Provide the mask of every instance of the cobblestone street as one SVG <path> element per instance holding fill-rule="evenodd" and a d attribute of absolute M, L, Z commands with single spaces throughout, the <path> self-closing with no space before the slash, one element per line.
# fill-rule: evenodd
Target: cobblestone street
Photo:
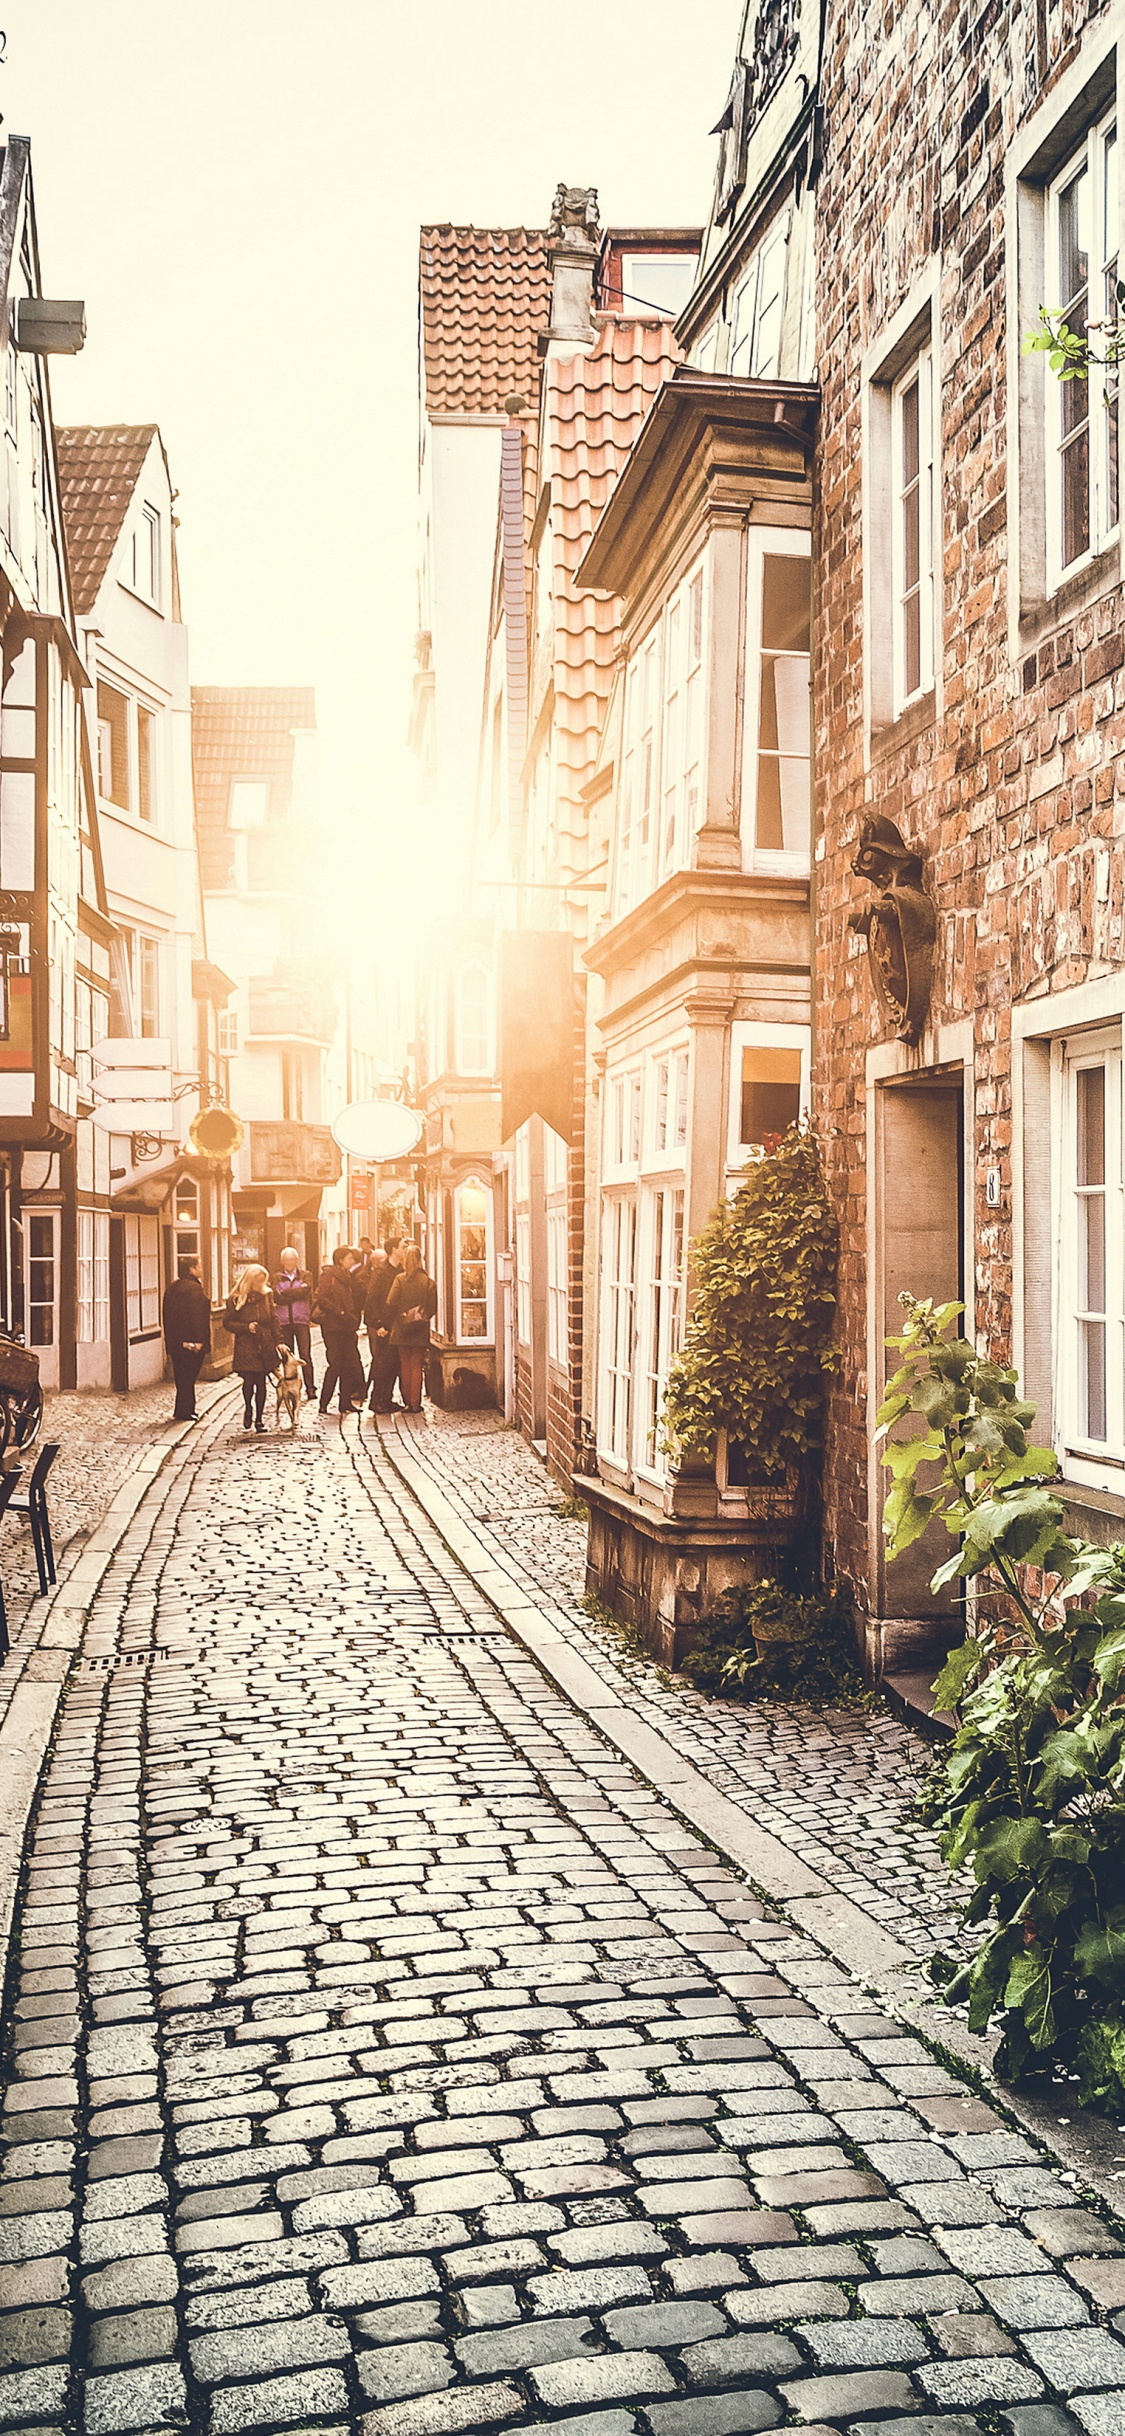
<path fill-rule="evenodd" d="M 500 1430 L 319 1425 L 306 1410 L 299 1442 L 244 1440 L 220 1391 L 200 1427 L 151 1480 L 92 1591 L 33 1818 L 12 1946 L 0 2217 L 0 2427 L 80 2436 L 169 2429 L 420 2436 L 550 2427 L 569 2436 L 732 2436 L 784 2424 L 865 2436 L 1121 2436 L 1125 2365 L 1125 2242 L 1061 2167 L 914 2036 L 777 1904 L 766 1902 L 539 1666 L 410 1489 L 410 1467 L 431 1477 L 582 1646 L 571 1654 L 628 1712 L 627 1732 L 689 1737 L 693 1767 L 790 1847 L 916 1951 L 951 1897 L 917 1831 L 901 1868 L 888 1855 L 920 1764 L 907 1732 L 883 1719 L 729 1711 L 661 1678 L 580 1610 L 572 1523 L 531 1458 Z"/>

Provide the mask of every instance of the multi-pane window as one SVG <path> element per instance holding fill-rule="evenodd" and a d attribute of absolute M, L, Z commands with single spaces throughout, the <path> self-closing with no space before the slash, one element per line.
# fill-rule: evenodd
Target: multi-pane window
<path fill-rule="evenodd" d="M 1119 525 L 1118 386 L 1116 371 L 1093 362 L 1087 380 L 1046 381 L 1049 434 L 1048 523 L 1052 572 L 1056 580 L 1106 544 Z M 1117 318 L 1118 234 L 1118 180 L 1116 128 L 1110 120 L 1088 131 L 1081 148 L 1050 190 L 1048 214 L 1048 260 L 1055 277 L 1057 306 L 1070 329 L 1080 335 L 1090 328 L 1096 354 L 1099 326 Z"/>
<path fill-rule="evenodd" d="M 549 1358 L 559 1364 L 565 1364 L 568 1350 L 567 1333 L 568 1298 L 568 1233 L 567 1212 L 565 1205 L 549 1207 L 546 1214 L 547 1293 L 547 1346 Z"/>
<path fill-rule="evenodd" d="M 784 214 L 781 223 L 768 235 L 750 261 L 736 292 L 728 369 L 733 373 L 774 380 L 779 376 L 785 287 L 788 217 Z"/>
<path fill-rule="evenodd" d="M 811 798 L 810 787 L 810 562 L 808 557 L 765 547 L 750 552 L 749 634 L 757 637 L 756 672 L 748 669 L 746 763 L 753 792 L 752 819 L 744 824 L 753 842 L 750 859 L 781 854 L 808 864 L 810 849 Z"/>
<path fill-rule="evenodd" d="M 80 1208 L 77 1214 L 77 1340 L 83 1343 L 103 1341 L 109 1336 L 109 1212 Z"/>
<path fill-rule="evenodd" d="M 126 1305 L 127 1327 L 131 1339 L 155 1333 L 159 1325 L 159 1219 L 154 1215 L 126 1213 L 124 1217 Z"/>
<path fill-rule="evenodd" d="M 688 1058 L 687 1050 L 668 1051 L 656 1059 L 653 1074 L 651 1134 L 651 1147 L 657 1156 L 682 1149 L 686 1143 Z"/>
<path fill-rule="evenodd" d="M 471 1341 L 488 1337 L 488 1195 L 483 1185 L 475 1180 L 462 1183 L 457 1192 L 458 1336 L 460 1341 Z"/>
<path fill-rule="evenodd" d="M 177 1263 L 181 1258 L 199 1259 L 201 1250 L 199 1184 L 193 1177 L 184 1174 L 175 1186 L 174 1203 L 174 1250 Z"/>
<path fill-rule="evenodd" d="M 608 1196 L 604 1204 L 603 1233 L 605 1348 L 603 1395 L 603 1442 L 607 1452 L 621 1464 L 629 1461 L 633 1363 L 633 1316 L 637 1215 L 635 1195 L 629 1193 Z"/>
<path fill-rule="evenodd" d="M 636 1457 L 639 1466 L 651 1472 L 659 1468 L 659 1428 L 661 1408 L 670 1365 L 679 1343 L 684 1239 L 684 1188 L 660 1185 L 645 1191 L 640 1224 L 646 1266 L 639 1322 L 638 1372 L 640 1389 Z"/>
<path fill-rule="evenodd" d="M 55 1211 L 32 1211 L 26 1217 L 28 1341 L 32 1347 L 51 1347 L 57 1339 L 57 1215 Z"/>
<path fill-rule="evenodd" d="M 664 721 L 661 761 L 661 812 L 656 875 L 658 880 L 687 864 L 700 816 L 703 687 L 703 572 L 700 568 L 669 604 L 665 624 Z"/>
<path fill-rule="evenodd" d="M 239 1043 L 238 1036 L 238 1010 L 222 1010 L 218 1016 L 217 1039 L 218 1052 L 220 1056 L 229 1057 L 237 1055 Z"/>
<path fill-rule="evenodd" d="M 1061 1345 L 1060 1405 L 1068 1448 L 1089 1459 L 1125 1451 L 1125 1228 L 1123 1224 L 1122 1067 L 1120 1041 L 1082 1046 L 1076 1043 L 1065 1056 L 1067 1171 L 1063 1233 L 1063 1333 Z"/>
<path fill-rule="evenodd" d="M 891 411 L 893 487 L 892 559 L 894 599 L 894 691 L 896 712 L 932 688 L 934 680 L 934 424 L 932 350 L 922 348 L 892 388 Z"/>

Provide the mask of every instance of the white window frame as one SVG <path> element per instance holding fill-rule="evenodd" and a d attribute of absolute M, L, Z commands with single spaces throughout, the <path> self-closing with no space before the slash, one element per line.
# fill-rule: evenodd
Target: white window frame
<path fill-rule="evenodd" d="M 608 1461 L 624 1473 L 628 1471 L 631 1451 L 633 1369 L 635 1353 L 635 1307 L 637 1199 L 636 1188 L 604 1193 L 602 1212 L 602 1354 L 599 1411 L 600 1450 Z"/>
<path fill-rule="evenodd" d="M 799 1052 L 801 1060 L 800 1098 L 800 1117 L 808 1118 L 811 1097 L 811 1030 L 809 1026 L 764 1022 L 736 1022 L 730 1028 L 730 1077 L 728 1119 L 727 1172 L 734 1173 L 756 1163 L 759 1153 L 755 1145 L 741 1142 L 742 1050 L 775 1048 Z"/>
<path fill-rule="evenodd" d="M 494 1266 L 493 1249 L 493 1197 L 488 1180 L 481 1174 L 461 1178 L 455 1189 L 453 1199 L 453 1231 L 455 1311 L 455 1336 L 458 1344 L 473 1347 L 492 1345 L 495 1341 L 493 1281 Z M 484 1205 L 484 1242 L 483 1263 L 485 1280 L 484 1306 L 485 1328 L 483 1335 L 467 1334 L 462 1327 L 462 1305 L 465 1300 L 478 1301 L 479 1297 L 464 1297 L 462 1293 L 462 1271 L 464 1264 L 461 1235 L 463 1225 L 477 1222 L 465 1220 L 462 1211 L 462 1196 L 469 1190 L 481 1193 Z"/>
<path fill-rule="evenodd" d="M 26 1205 L 23 1213 L 25 1294 L 27 1313 L 27 1343 L 39 1351 L 59 1346 L 60 1245 L 60 1211 L 55 1207 Z M 45 1294 L 42 1289 L 45 1282 L 49 1289 Z M 45 1242 L 50 1246 L 48 1250 L 41 1249 Z"/>
<path fill-rule="evenodd" d="M 798 528 L 751 528 L 747 541 L 742 807 L 741 827 L 744 869 L 799 875 L 807 874 L 811 865 L 812 781 L 812 738 L 810 717 L 808 765 L 809 816 L 807 843 L 800 849 L 759 847 L 757 841 L 759 731 L 764 650 L 762 642 L 762 604 L 765 560 L 769 557 L 811 559 L 811 532 Z M 804 654 L 771 652 L 770 657 L 801 659 Z"/>
<path fill-rule="evenodd" d="M 547 1357 L 561 1368 L 567 1365 L 569 1352 L 568 1323 L 569 1296 L 568 1290 L 569 1238 L 567 1207 L 565 1201 L 549 1205 L 546 1212 L 547 1326 Z"/>
<path fill-rule="evenodd" d="M 517 1339 L 521 1346 L 530 1348 L 532 1332 L 531 1251 L 531 1217 L 529 1208 L 517 1208 L 515 1215 L 514 1236 L 514 1256 L 516 1291 L 516 1317 Z"/>
<path fill-rule="evenodd" d="M 1121 1023 L 1052 1041 L 1053 1136 L 1063 1147 L 1056 1184 L 1055 1237 L 1057 1249 L 1053 1325 L 1055 1438 L 1066 1477 L 1074 1482 L 1116 1492 L 1125 1491 L 1125 1149 L 1122 1120 L 1123 1072 Z M 1088 1436 L 1083 1408 L 1081 1332 L 1092 1311 L 1080 1298 L 1081 1250 L 1080 1205 L 1089 1190 L 1078 1185 L 1078 1075 L 1100 1065 L 1105 1071 L 1105 1157 L 1104 1212 L 1106 1435 L 1103 1441 Z"/>
<path fill-rule="evenodd" d="M 641 1163 L 643 1138 L 644 1082 L 642 1065 L 634 1063 L 608 1074 L 605 1097 L 606 1129 L 604 1172 L 606 1179 L 635 1179 Z"/>
<path fill-rule="evenodd" d="M 891 548 L 893 603 L 893 701 L 895 717 L 934 688 L 936 595 L 935 575 L 936 409 L 933 350 L 929 339 L 917 349 L 891 386 Z M 918 465 L 913 481 L 908 480 L 905 462 L 905 401 L 916 387 L 918 402 Z M 919 619 L 919 671 L 916 682 L 910 683 L 907 665 L 907 613 L 909 596 L 917 595 Z M 914 492 L 918 542 L 917 581 L 908 581 L 906 533 L 909 514 L 908 492 Z"/>
<path fill-rule="evenodd" d="M 736 376 L 775 380 L 779 378 L 786 294 L 790 214 L 787 208 L 769 228 L 745 267 L 735 293 L 729 344 L 728 369 Z"/>
<path fill-rule="evenodd" d="M 124 1221 L 127 1332 L 130 1342 L 142 1341 L 160 1333 L 160 1225 L 156 1214 L 125 1212 Z"/>
<path fill-rule="evenodd" d="M 1048 589 L 1052 592 L 1089 565 L 1120 537 L 1120 459 L 1118 454 L 1116 513 L 1110 501 L 1110 428 L 1118 419 L 1118 382 L 1104 366 L 1092 364 L 1087 382 L 1062 383 L 1048 369 L 1044 387 L 1047 450 L 1046 511 Z M 1098 322 L 1117 312 L 1116 301 L 1106 296 L 1107 281 L 1118 276 L 1120 220 L 1120 155 L 1115 107 L 1094 120 L 1046 191 L 1046 280 L 1049 303 L 1054 304 L 1059 283 L 1061 199 L 1084 169 L 1090 180 L 1090 218 L 1095 233 L 1105 230 L 1106 240 L 1089 259 L 1086 291 L 1088 319 Z M 1085 400 L 1089 450 L 1087 494 L 1089 544 L 1070 559 L 1064 559 L 1061 460 L 1065 440 L 1064 419 L 1069 402 Z M 1114 161 L 1112 182 L 1106 179 L 1106 151 L 1112 142 Z M 1069 300 L 1057 296 L 1057 309 L 1063 311 Z"/>
<path fill-rule="evenodd" d="M 681 1340 L 686 1246 L 685 1223 L 685 1185 L 682 1175 L 644 1182 L 640 1189 L 637 1230 L 640 1278 L 635 1290 L 635 1398 L 632 1460 L 635 1472 L 656 1483 L 663 1480 L 667 1465 L 660 1442 L 660 1419 L 670 1367 Z"/>

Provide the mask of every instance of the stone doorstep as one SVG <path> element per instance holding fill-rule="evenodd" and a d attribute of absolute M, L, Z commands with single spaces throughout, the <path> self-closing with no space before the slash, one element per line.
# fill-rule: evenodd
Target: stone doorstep
<path fill-rule="evenodd" d="M 796 1926 L 850 1973 L 877 1991 L 880 2004 L 970 2067 L 985 2083 L 990 2101 L 1120 2214 L 1120 2186 L 1113 2180 L 1119 2143 L 1116 2126 L 1089 2119 L 1064 2125 L 1032 2097 L 997 2083 L 991 2071 L 991 2042 L 967 2030 L 961 2017 L 920 1995 L 920 1980 L 906 1969 L 913 1959 L 899 1942 L 848 1898 L 837 1893 L 687 1762 L 659 1732 L 637 1716 L 578 1652 L 559 1639 L 560 1614 L 490 1548 L 486 1595 L 511 1633 L 559 1690 L 609 1744 L 654 1783 L 663 1800 L 769 1897 L 781 1904 Z M 480 1589 L 470 1556 L 481 1540 L 455 1501 L 407 1442 L 413 1434 L 376 1421 L 381 1451 Z M 582 1696 L 587 1676 L 598 1686 L 596 1699 Z M 498 1587 L 511 1581 L 514 1595 Z"/>
<path fill-rule="evenodd" d="M 17 1884 L 29 1816 L 70 1666 L 64 1662 L 79 1648 L 90 1605 L 145 1496 L 191 1434 L 192 1424 L 169 1424 L 167 1438 L 144 1450 L 124 1491 L 119 1491 L 75 1562 L 64 1571 L 39 1612 L 51 1635 L 40 1634 L 38 1647 L 50 1654 L 45 1665 L 32 1665 L 38 1651 L 13 1648 L 10 1656 L 21 1668 L 0 1723 L 0 1982 L 5 1974 Z M 207 1402 L 208 1413 L 228 1399 L 230 1387 L 219 1386 Z M 107 1531 L 108 1516 L 116 1511 L 116 1525 Z M 75 1600 L 75 1590 L 84 1593 L 81 1605 Z"/>

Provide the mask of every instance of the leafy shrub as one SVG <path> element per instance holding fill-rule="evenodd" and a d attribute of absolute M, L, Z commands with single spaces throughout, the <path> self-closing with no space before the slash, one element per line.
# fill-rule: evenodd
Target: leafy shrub
<path fill-rule="evenodd" d="M 822 1446 L 826 1373 L 834 1366 L 830 1342 L 835 1304 L 837 1229 L 826 1195 L 816 1141 L 808 1128 L 793 1126 L 754 1166 L 731 1200 L 721 1203 L 692 1247 L 696 1296 L 682 1351 L 672 1367 L 664 1404 L 664 1432 L 675 1451 L 711 1457 L 722 1429 L 745 1449 L 757 1476 L 765 1480 L 801 1471 Z"/>
<path fill-rule="evenodd" d="M 843 1590 L 802 1597 L 773 1579 L 727 1591 L 708 1623 L 709 1639 L 688 1654 L 682 1669 L 697 1685 L 727 1697 L 749 1699 L 798 1697 L 836 1703 L 868 1697 L 857 1662 L 850 1601 Z"/>
<path fill-rule="evenodd" d="M 929 1807 L 947 1860 L 971 1865 L 977 1884 L 966 1916 L 992 1924 L 972 1960 L 946 1983 L 947 2000 L 968 2002 L 969 2027 L 982 2032 L 996 2014 L 1003 2025 L 996 2069 L 1014 2080 L 1061 2065 L 1080 2072 L 1082 2102 L 1120 2111 L 1125 2092 L 1125 1546 L 1102 1549 L 1066 1534 L 1062 1506 L 1050 1486 L 1058 1470 L 1053 1452 L 1027 1442 L 1034 1408 L 1018 1399 L 1016 1372 L 983 1360 L 967 1340 L 950 1333 L 959 1305 L 934 1306 L 902 1297 L 908 1319 L 895 1344 L 906 1358 L 890 1382 L 878 1422 L 884 1432 L 912 1416 L 923 1428 L 885 1448 L 893 1483 L 883 1514 L 890 1556 L 898 1555 L 938 1517 L 959 1545 L 933 1578 L 934 1589 L 960 1576 L 983 1591 L 976 1631 L 949 1658 L 934 1688 L 937 1707 L 960 1712 L 957 1732 L 938 1768 Z"/>

